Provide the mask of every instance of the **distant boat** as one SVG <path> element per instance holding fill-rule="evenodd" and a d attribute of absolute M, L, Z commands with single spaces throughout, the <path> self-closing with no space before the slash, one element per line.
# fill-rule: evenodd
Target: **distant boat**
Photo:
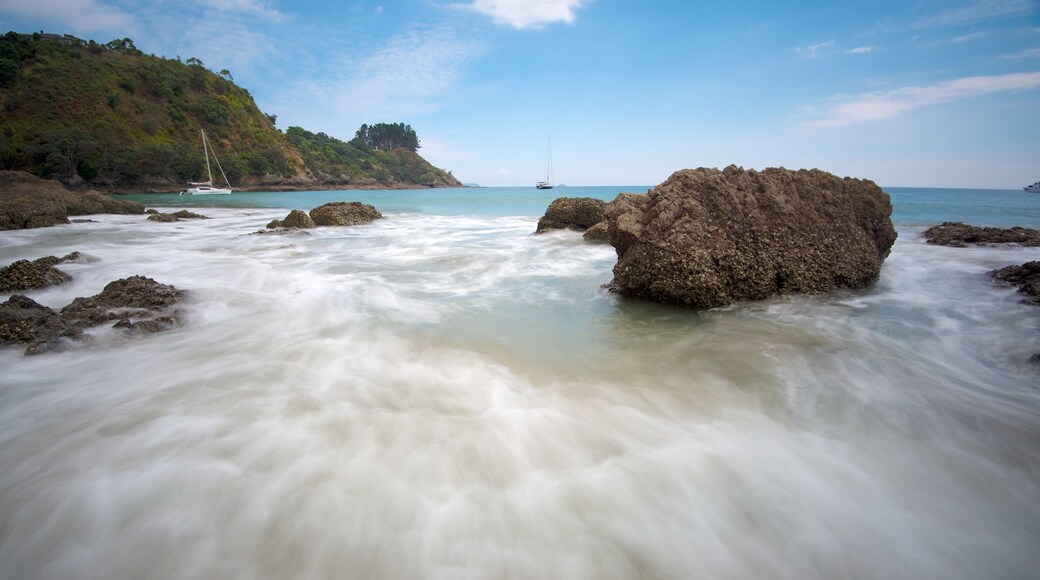
<path fill-rule="evenodd" d="M 222 195 L 232 193 L 229 182 L 220 165 L 215 153 L 213 153 L 213 158 L 217 165 L 221 173 L 228 188 L 222 188 L 214 187 L 212 179 L 211 168 L 209 158 L 208 141 L 203 129 L 200 129 L 206 162 L 208 182 L 189 182 L 190 187 L 181 194 L 191 195 Z"/>
<path fill-rule="evenodd" d="M 1030 185 L 1023 188 L 1025 191 L 1032 192 L 1036 192 L 1040 193 L 1040 181 L 1037 181 Z"/>
<path fill-rule="evenodd" d="M 545 180 L 536 182 L 535 188 L 539 189 L 553 189 L 552 174 L 552 165 L 551 142 L 551 136 L 549 140 L 547 159 L 547 175 Z"/>

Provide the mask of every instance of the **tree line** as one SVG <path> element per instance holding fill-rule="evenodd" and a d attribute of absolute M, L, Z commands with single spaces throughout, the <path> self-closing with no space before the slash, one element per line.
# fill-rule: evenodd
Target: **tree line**
<path fill-rule="evenodd" d="M 351 144 L 361 148 L 372 148 L 387 151 L 399 148 L 405 148 L 415 153 L 420 147 L 420 143 L 416 133 L 411 126 L 403 123 L 378 123 L 373 125 L 363 124 L 357 131 Z"/>

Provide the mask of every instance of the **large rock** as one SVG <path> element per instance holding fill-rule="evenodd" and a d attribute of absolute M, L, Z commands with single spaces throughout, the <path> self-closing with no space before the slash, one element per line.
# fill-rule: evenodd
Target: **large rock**
<path fill-rule="evenodd" d="M 838 177 L 819 170 L 793 171 L 775 167 L 760 172 L 731 166 L 724 170 L 712 169 L 680 170 L 646 195 L 621 194 L 607 207 L 609 240 L 619 255 L 610 289 L 624 295 L 699 308 L 717 307 L 740 301 L 761 299 L 778 294 L 823 292 L 838 288 L 861 288 L 873 284 L 896 237 L 890 218 L 891 199 L 872 181 Z"/>
<path fill-rule="evenodd" d="M 0 171 L 0 230 L 35 228 L 69 223 L 68 216 L 97 213 L 144 214 L 144 206 L 136 202 L 115 199 L 100 193 L 91 191 L 83 192 L 68 191 L 61 183 L 51 180 L 44 180 L 25 172 L 13 171 Z"/>
<path fill-rule="evenodd" d="M 61 339 L 79 340 L 83 338 L 83 332 L 51 309 L 21 295 L 14 295 L 0 305 L 0 346 L 13 344 L 26 345 L 26 354 L 35 354 L 51 350 L 61 343 Z"/>
<path fill-rule="evenodd" d="M 186 210 L 178 210 L 180 211 L 168 213 L 154 212 L 149 211 L 149 215 L 146 219 L 151 221 L 164 222 L 176 222 L 185 219 L 208 219 L 207 216 Z"/>
<path fill-rule="evenodd" d="M 1033 247 L 1040 246 L 1040 231 L 1022 227 L 1002 228 L 973 226 L 959 222 L 946 222 L 930 228 L 923 233 L 927 243 L 956 247 L 964 247 L 971 244 L 1014 244 Z"/>
<path fill-rule="evenodd" d="M 553 201 L 547 209 L 544 216 L 539 220 L 535 234 L 555 229 L 575 229 L 583 231 L 605 220 L 605 212 L 606 202 L 598 199 L 585 197 L 576 198 L 562 197 Z"/>
<path fill-rule="evenodd" d="M 382 218 L 382 214 L 371 205 L 355 202 L 331 202 L 315 208 L 308 213 L 316 226 L 344 226 L 364 224 Z"/>

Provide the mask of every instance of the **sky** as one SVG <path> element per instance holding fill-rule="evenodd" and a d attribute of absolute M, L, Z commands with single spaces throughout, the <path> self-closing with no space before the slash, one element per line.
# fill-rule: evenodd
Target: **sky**
<path fill-rule="evenodd" d="M 143 52 L 169 58 L 199 57 L 214 72 L 227 68 L 283 130 L 294 125 L 349 141 L 362 123 L 405 122 L 417 130 L 423 156 L 467 183 L 494 186 L 530 185 L 545 177 L 550 140 L 556 184 L 656 186 L 677 169 L 724 166 L 818 168 L 840 175 L 870 179 L 884 186 L 1016 189 L 1040 179 L 1040 0 L 874 0 L 869 2 L 633 0 L 1 0 L 0 30 L 59 32 L 104 42 L 129 36 Z"/>

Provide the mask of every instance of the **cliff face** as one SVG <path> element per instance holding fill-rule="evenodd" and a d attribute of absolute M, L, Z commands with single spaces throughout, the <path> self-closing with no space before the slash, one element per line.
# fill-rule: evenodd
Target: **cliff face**
<path fill-rule="evenodd" d="M 700 308 L 709 308 L 781 294 L 823 292 L 838 288 L 861 288 L 873 284 L 896 237 L 890 218 L 892 209 L 889 197 L 872 181 L 843 178 L 818 170 L 793 171 L 773 168 L 758 172 L 731 166 L 724 169 L 680 170 L 646 195 L 622 194 L 607 207 L 609 240 L 619 255 L 610 288 L 625 295 Z"/>
<path fill-rule="evenodd" d="M 107 45 L 67 43 L 9 33 L 0 38 L 0 169 L 23 170 L 70 185 L 115 190 L 179 190 L 188 181 L 207 179 L 199 129 L 203 128 L 232 186 L 299 189 L 344 186 L 392 186 L 407 181 L 401 173 L 369 151 L 357 150 L 357 170 L 348 184 L 313 171 L 316 161 L 274 125 L 275 118 L 260 112 L 249 92 L 235 84 L 226 70 L 220 76 L 208 70 L 196 58 L 183 62 L 146 55 L 137 50 L 129 39 Z M 449 179 L 432 179 L 438 185 L 451 184 Z"/>

